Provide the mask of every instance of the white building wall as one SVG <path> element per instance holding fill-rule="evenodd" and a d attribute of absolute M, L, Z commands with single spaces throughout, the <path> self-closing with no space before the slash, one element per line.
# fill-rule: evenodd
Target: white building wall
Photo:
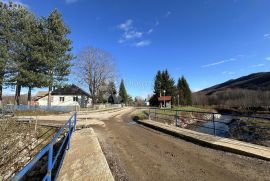
<path fill-rule="evenodd" d="M 52 95 L 51 104 L 53 106 L 80 106 L 80 105 L 77 101 L 73 101 L 73 97 L 78 97 L 79 102 L 81 98 L 81 96 L 67 95 Z M 46 96 L 42 98 L 37 101 L 39 106 L 47 106 L 48 96 Z M 60 97 L 64 97 L 64 102 L 60 101 Z M 91 100 L 89 98 L 89 102 L 88 106 L 92 105 L 91 104 Z"/>

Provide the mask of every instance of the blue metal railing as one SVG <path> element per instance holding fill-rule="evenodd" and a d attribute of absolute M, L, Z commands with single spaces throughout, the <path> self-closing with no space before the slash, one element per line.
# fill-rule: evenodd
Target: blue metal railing
<path fill-rule="evenodd" d="M 154 120 L 160 119 L 170 124 L 173 124 L 177 127 L 181 127 L 180 123 L 184 128 L 191 129 L 200 132 L 217 136 L 230 138 L 262 145 L 270 145 L 263 140 L 270 140 L 270 120 L 269 116 L 267 117 L 256 116 L 236 114 L 220 113 L 209 112 L 186 110 L 179 110 L 165 109 L 153 108 L 149 107 L 147 108 L 142 108 L 146 111 L 143 112 L 148 116 L 149 119 L 154 118 Z"/>
<path fill-rule="evenodd" d="M 17 181 L 22 179 L 35 165 L 44 155 L 48 153 L 48 165 L 47 172 L 43 179 L 41 180 L 51 181 L 52 179 L 52 169 L 56 169 L 56 173 L 54 176 L 54 180 L 56 179 L 60 170 L 63 161 L 65 156 L 66 150 L 70 149 L 70 139 L 72 135 L 72 132 L 76 130 L 77 113 L 75 112 L 69 119 L 65 124 L 55 135 L 52 139 L 50 143 L 45 146 L 39 153 L 37 153 L 33 159 L 13 177 L 10 179 L 13 181 Z M 66 129 L 67 131 L 62 139 L 62 142 L 59 148 L 55 154 L 53 152 L 54 145 L 57 143 L 57 139 L 59 139 L 61 135 Z M 58 157 L 59 159 L 60 154 L 63 150 L 64 151 L 61 159 L 59 163 L 58 168 L 56 168 L 56 164 L 59 160 Z"/>

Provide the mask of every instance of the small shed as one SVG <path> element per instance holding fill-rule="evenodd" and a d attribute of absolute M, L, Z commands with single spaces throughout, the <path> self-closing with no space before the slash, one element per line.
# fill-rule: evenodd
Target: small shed
<path fill-rule="evenodd" d="M 159 97 L 158 98 L 159 104 L 162 109 L 162 107 L 165 108 L 171 108 L 171 102 L 172 96 L 161 96 Z"/>

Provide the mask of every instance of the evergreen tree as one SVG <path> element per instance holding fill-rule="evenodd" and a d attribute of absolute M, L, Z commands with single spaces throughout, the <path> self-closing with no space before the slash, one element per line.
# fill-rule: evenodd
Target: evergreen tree
<path fill-rule="evenodd" d="M 6 83 L 9 85 L 16 86 L 15 99 L 15 104 L 19 105 L 20 96 L 21 88 L 24 84 L 25 82 L 25 78 L 23 74 L 25 72 L 27 72 L 26 66 L 27 66 L 26 58 L 27 44 L 28 35 L 26 30 L 30 22 L 33 17 L 32 15 L 26 8 L 22 7 L 17 7 L 17 5 L 11 3 L 9 6 L 8 10 L 10 15 L 10 23 L 12 30 L 10 41 L 9 46 L 9 52 L 13 52 L 9 54 L 9 55 L 7 75 L 8 79 L 7 78 Z"/>
<path fill-rule="evenodd" d="M 128 100 L 128 95 L 126 91 L 123 79 L 122 79 L 120 84 L 119 91 L 119 95 L 122 99 L 121 102 L 126 104 Z"/>
<path fill-rule="evenodd" d="M 162 71 L 162 72 L 159 70 L 156 75 L 154 85 L 154 95 L 150 98 L 149 103 L 150 101 L 150 105 L 154 106 L 158 106 L 158 97 L 160 96 L 164 96 L 164 89 L 165 91 L 165 95 L 168 96 L 172 96 L 172 101 L 174 104 L 175 91 L 175 87 L 174 85 L 175 83 L 173 79 L 169 74 L 167 70 Z"/>
<path fill-rule="evenodd" d="M 48 92 L 48 106 L 51 107 L 51 95 L 52 87 L 66 80 L 67 74 L 69 76 L 71 63 L 70 62 L 73 57 L 71 53 L 71 40 L 66 36 L 71 32 L 64 23 L 61 14 L 56 10 L 54 10 L 45 21 L 43 21 L 45 27 L 44 35 L 46 51 L 46 60 L 48 79 L 47 86 L 49 87 Z"/>
<path fill-rule="evenodd" d="M 156 75 L 155 77 L 154 84 L 154 93 L 149 100 L 151 106 L 158 106 L 158 98 L 161 94 L 162 93 L 162 89 L 163 81 L 161 71 L 159 70 Z"/>
<path fill-rule="evenodd" d="M 177 86 L 179 98 L 180 100 L 180 104 L 183 105 L 191 105 L 192 103 L 192 94 L 188 84 L 185 78 L 184 77 L 183 75 L 181 78 L 179 78 Z"/>
<path fill-rule="evenodd" d="M 7 67 L 9 56 L 9 46 L 10 48 L 12 30 L 11 23 L 11 15 L 9 5 L 6 4 L 2 2 L 0 2 L 0 20 L 1 18 L 0 25 L 0 106 L 2 106 L 2 94 L 4 82 L 4 79 L 7 71 Z"/>

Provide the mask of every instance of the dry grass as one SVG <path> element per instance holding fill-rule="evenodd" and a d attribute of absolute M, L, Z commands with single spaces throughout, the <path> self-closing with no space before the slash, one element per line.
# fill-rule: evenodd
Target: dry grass
<path fill-rule="evenodd" d="M 36 110 L 23 110 L 25 111 L 16 110 L 15 112 L 15 116 L 37 116 L 35 115 L 41 116 L 54 115 L 58 115 L 64 113 L 62 112 L 56 111 L 50 110 L 52 111 Z"/>
<path fill-rule="evenodd" d="M 30 124 L 20 123 L 10 119 L 6 120 L 1 120 L 0 123 L 0 180 L 4 180 L 11 176 L 12 174 L 23 166 L 39 151 L 47 144 L 48 144 L 50 140 L 53 136 L 57 130 L 57 129 L 49 127 L 40 126 L 39 125 L 35 131 L 35 125 Z"/>

